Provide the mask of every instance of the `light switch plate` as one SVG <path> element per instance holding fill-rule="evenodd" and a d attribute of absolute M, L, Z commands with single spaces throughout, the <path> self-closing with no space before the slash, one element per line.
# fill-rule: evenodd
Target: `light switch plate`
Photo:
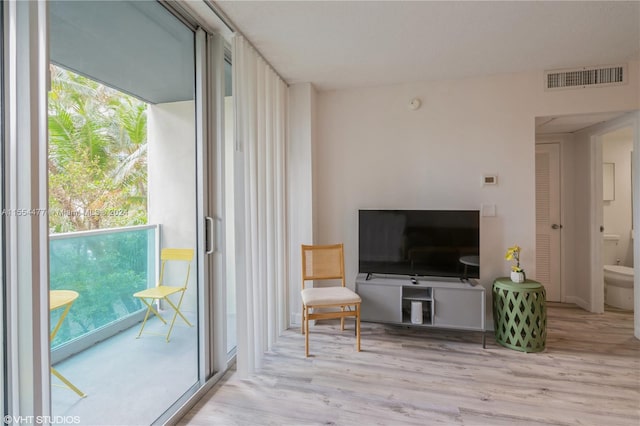
<path fill-rule="evenodd" d="M 481 215 L 484 217 L 495 217 L 496 215 L 496 205 L 494 204 L 482 204 L 481 207 Z"/>

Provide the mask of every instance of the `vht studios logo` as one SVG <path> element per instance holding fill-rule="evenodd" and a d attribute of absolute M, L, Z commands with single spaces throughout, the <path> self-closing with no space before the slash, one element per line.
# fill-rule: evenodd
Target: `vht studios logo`
<path fill-rule="evenodd" d="M 52 424 L 65 425 L 76 424 L 80 424 L 80 416 L 18 416 L 6 415 L 3 419 L 5 425 L 17 425 Z"/>

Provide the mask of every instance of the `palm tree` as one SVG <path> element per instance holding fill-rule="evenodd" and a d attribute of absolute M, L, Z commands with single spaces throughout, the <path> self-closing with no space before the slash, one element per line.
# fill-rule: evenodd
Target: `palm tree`
<path fill-rule="evenodd" d="M 120 97 L 115 105 L 116 123 L 118 123 L 120 136 L 117 140 L 118 156 L 120 161 L 114 169 L 112 177 L 117 184 L 127 189 L 126 209 L 136 213 L 134 216 L 143 214 L 144 223 L 146 223 L 147 177 L 147 127 L 146 104 L 130 97 Z"/>
<path fill-rule="evenodd" d="M 146 189 L 147 185 L 146 158 L 146 103 L 82 76 L 52 65 L 52 88 L 49 98 L 49 144 L 50 226 L 54 232 L 65 232 L 146 223 Z M 87 215 L 86 213 L 107 209 L 118 209 L 129 210 L 130 214 L 126 216 Z"/>

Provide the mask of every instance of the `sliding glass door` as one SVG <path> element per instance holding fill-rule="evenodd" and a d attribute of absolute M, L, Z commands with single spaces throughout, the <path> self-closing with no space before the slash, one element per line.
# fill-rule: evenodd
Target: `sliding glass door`
<path fill-rule="evenodd" d="M 49 248 L 51 312 L 52 415 L 77 419 L 83 424 L 151 424 L 187 393 L 199 386 L 199 294 L 203 276 L 200 272 L 203 225 L 198 219 L 199 172 L 196 130 L 195 33 L 158 2 L 51 2 L 49 6 L 50 26 L 51 88 L 48 107 L 49 141 Z"/>
<path fill-rule="evenodd" d="M 164 423 L 208 381 L 217 379 L 228 366 L 227 340 L 232 340 L 233 329 L 227 330 L 227 315 L 233 316 L 232 289 L 216 283 L 224 282 L 225 246 L 223 161 L 224 157 L 224 42 L 221 37 L 205 32 L 179 2 L 127 1 L 64 1 L 32 2 L 2 2 L 3 77 L 0 203 L 2 207 L 0 262 L 3 290 L 0 296 L 4 335 L 0 358 L 6 416 L 54 416 L 55 420 L 83 424 L 139 424 Z"/>

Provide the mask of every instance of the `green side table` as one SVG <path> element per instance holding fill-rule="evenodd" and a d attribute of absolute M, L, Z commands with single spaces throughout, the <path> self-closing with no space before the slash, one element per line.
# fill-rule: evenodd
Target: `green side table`
<path fill-rule="evenodd" d="M 496 278 L 493 284 L 493 312 L 496 341 L 507 348 L 525 352 L 539 352 L 545 350 L 546 338 L 546 293 L 544 288 L 538 281 L 526 280 L 522 283 L 515 283 L 508 277 Z"/>

